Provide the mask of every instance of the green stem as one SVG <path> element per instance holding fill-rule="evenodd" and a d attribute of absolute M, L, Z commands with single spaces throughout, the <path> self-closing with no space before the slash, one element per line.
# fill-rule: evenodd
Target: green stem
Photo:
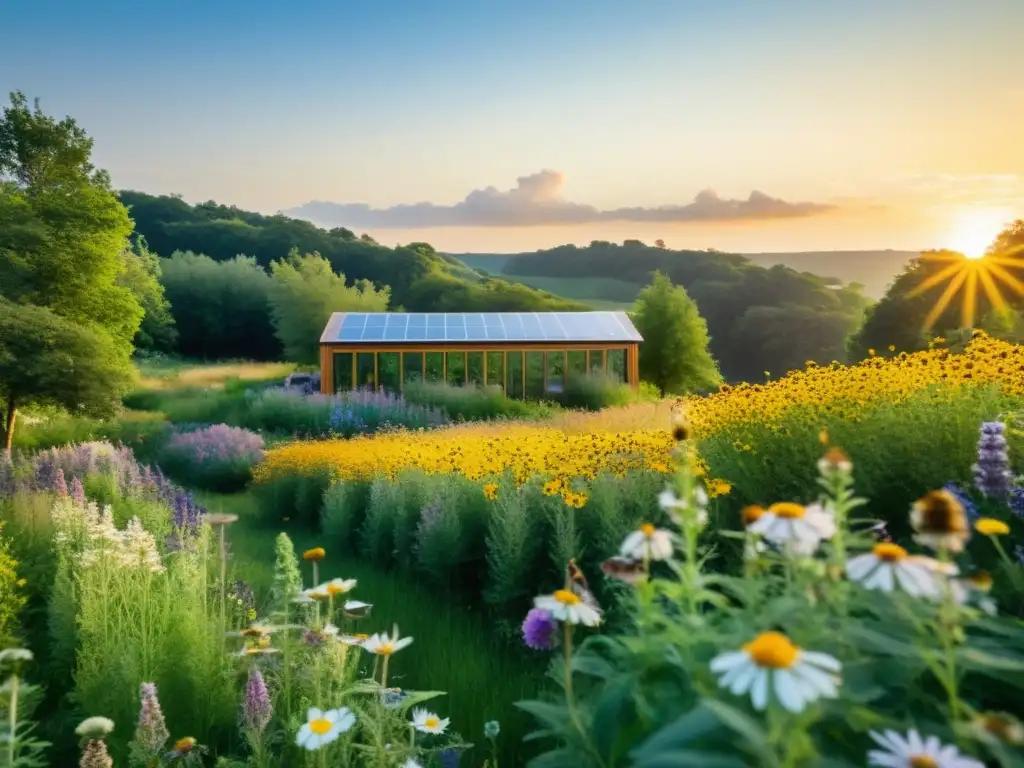
<path fill-rule="evenodd" d="M 14 767 L 15 761 L 17 742 L 16 734 L 17 728 L 17 716 L 19 685 L 19 679 L 17 674 L 13 674 L 11 678 L 10 709 L 9 714 L 9 722 L 8 765 Z"/>
<path fill-rule="evenodd" d="M 950 710 L 950 718 L 955 727 L 960 721 L 960 704 L 956 674 L 955 651 L 955 634 L 957 614 L 958 609 L 955 603 L 953 593 L 948 578 L 943 581 L 943 598 L 939 610 L 938 630 L 944 651 L 947 681 L 945 686 L 947 691 Z M 943 547 L 939 551 L 939 561 L 944 565 L 950 564 L 950 558 L 947 549 Z"/>
<path fill-rule="evenodd" d="M 390 655 L 386 654 L 383 658 L 381 681 L 381 687 L 387 689 L 388 664 Z"/>
<path fill-rule="evenodd" d="M 565 671 L 564 671 L 566 695 L 571 708 L 573 697 L 572 664 L 572 625 L 567 621 L 563 622 L 564 634 L 564 661 Z"/>

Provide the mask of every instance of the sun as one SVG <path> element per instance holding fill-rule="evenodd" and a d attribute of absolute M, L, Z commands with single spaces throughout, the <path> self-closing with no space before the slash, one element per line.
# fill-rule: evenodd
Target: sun
<path fill-rule="evenodd" d="M 969 259 L 981 259 L 998 234 L 1002 231 L 1012 218 L 1006 211 L 997 209 L 972 209 L 960 212 L 954 218 L 947 246 L 949 250 L 961 253 Z"/>

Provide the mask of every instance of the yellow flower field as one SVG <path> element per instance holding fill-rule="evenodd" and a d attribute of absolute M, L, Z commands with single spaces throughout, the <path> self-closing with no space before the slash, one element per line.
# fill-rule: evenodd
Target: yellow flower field
<path fill-rule="evenodd" d="M 764 385 L 741 385 L 701 398 L 633 406 L 591 414 L 566 414 L 546 424 L 472 424 L 425 432 L 393 433 L 347 440 L 299 441 L 271 450 L 255 474 L 259 481 L 294 473 L 328 472 L 339 478 L 369 478 L 382 475 L 392 476 L 405 469 L 416 468 L 428 473 L 458 473 L 472 479 L 487 480 L 508 470 L 520 484 L 534 475 L 561 481 L 567 489 L 569 481 L 592 479 L 599 471 L 624 472 L 638 468 L 668 472 L 673 441 L 667 430 L 670 409 L 682 405 L 698 438 L 711 436 L 733 425 L 755 421 L 774 423 L 795 405 L 813 405 L 832 417 L 853 418 L 869 403 L 898 402 L 931 385 L 947 386 L 952 397 L 960 386 L 998 383 L 1011 394 L 1024 394 L 1024 348 L 979 336 L 959 355 L 940 348 L 886 359 L 876 357 L 852 366 L 813 366 Z M 727 492 L 727 485 L 716 480 L 709 483 L 712 494 Z"/>

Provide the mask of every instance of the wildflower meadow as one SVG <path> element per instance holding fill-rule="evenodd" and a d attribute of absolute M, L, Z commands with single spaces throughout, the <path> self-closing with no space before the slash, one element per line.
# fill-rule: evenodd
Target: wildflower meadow
<path fill-rule="evenodd" d="M 727 388 L 712 395 L 591 412 L 549 412 L 541 419 L 453 424 L 439 411 L 421 426 L 319 437 L 353 418 L 326 397 L 309 401 L 324 422 L 284 439 L 239 426 L 178 424 L 159 450 L 140 457 L 126 446 L 92 442 L 0 456 L 0 670 L 8 681 L 0 698 L 3 766 L 402 766 L 863 766 L 962 768 L 1021 765 L 1024 760 L 1024 725 L 1019 718 L 1024 673 L 1024 484 L 1019 477 L 1024 357 L 1017 347 L 978 336 L 964 350 L 934 349 L 850 366 L 812 367 L 765 385 Z M 307 414 L 301 395 L 245 394 L 254 409 L 276 398 Z"/>

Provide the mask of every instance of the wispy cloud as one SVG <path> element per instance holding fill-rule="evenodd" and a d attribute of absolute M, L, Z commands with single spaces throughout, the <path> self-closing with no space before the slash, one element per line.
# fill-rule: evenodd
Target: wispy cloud
<path fill-rule="evenodd" d="M 565 178 L 561 172 L 545 170 L 518 178 L 515 188 L 502 191 L 492 186 L 470 192 L 463 201 L 452 205 L 440 205 L 427 202 L 397 205 L 389 208 L 372 208 L 366 204 L 313 201 L 283 212 L 290 216 L 306 219 L 325 226 L 341 226 L 370 229 L 392 229 L 446 227 L 519 227 L 600 222 L 657 222 L 666 223 L 750 221 L 805 217 L 826 213 L 836 208 L 832 204 L 809 202 L 789 202 L 754 190 L 746 199 L 726 199 L 708 189 L 701 191 L 690 203 L 665 205 L 656 207 L 624 207 L 605 211 L 588 204 L 572 202 L 562 196 Z"/>

